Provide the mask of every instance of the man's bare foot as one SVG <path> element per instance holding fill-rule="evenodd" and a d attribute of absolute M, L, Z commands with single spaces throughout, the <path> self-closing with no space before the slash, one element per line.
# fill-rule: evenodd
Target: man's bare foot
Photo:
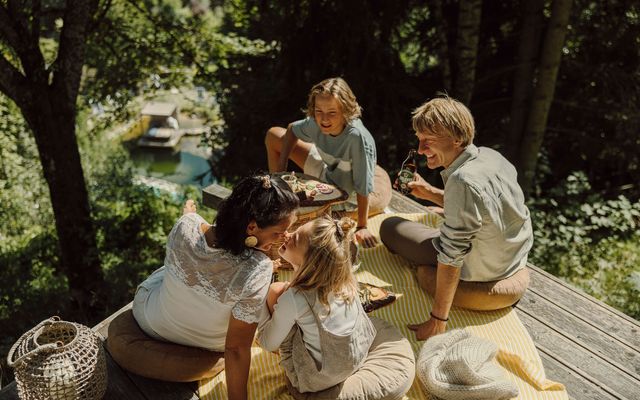
<path fill-rule="evenodd" d="M 184 207 L 183 208 L 183 215 L 187 214 L 188 213 L 193 213 L 197 212 L 197 209 L 195 201 L 191 199 L 188 199 L 185 203 Z"/>

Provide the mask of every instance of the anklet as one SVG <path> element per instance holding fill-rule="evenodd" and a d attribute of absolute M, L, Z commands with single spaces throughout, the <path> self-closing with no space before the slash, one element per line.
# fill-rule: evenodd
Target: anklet
<path fill-rule="evenodd" d="M 431 312 L 430 313 L 431 318 L 435 319 L 442 322 L 446 322 L 450 319 L 448 318 L 444 319 L 436 316 Z"/>

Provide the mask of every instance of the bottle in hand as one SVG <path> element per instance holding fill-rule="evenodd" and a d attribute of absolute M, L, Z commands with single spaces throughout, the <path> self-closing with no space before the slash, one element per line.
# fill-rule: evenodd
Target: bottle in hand
<path fill-rule="evenodd" d="M 411 149 L 403 163 L 396 182 L 396 189 L 405 195 L 409 194 L 411 192 L 411 188 L 407 185 L 414 180 L 415 172 L 417 171 L 416 156 L 417 152 L 413 149 Z"/>

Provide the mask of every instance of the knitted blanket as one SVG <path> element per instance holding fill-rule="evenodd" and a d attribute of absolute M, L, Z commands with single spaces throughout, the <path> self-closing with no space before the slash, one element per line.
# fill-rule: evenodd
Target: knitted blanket
<path fill-rule="evenodd" d="M 547 379 L 539 355 L 531 338 L 515 312 L 510 308 L 489 312 L 478 312 L 454 308 L 450 312 L 448 329 L 463 328 L 473 335 L 491 341 L 498 346 L 496 361 L 503 370 L 505 378 L 515 384 L 519 392 L 518 399 L 568 399 L 567 393 L 563 385 Z M 433 300 L 418 286 L 411 268 L 406 260 L 389 252 L 382 244 L 372 249 L 361 249 L 361 265 L 357 274 L 359 280 L 376 285 L 391 284 L 394 292 L 404 294 L 391 305 L 375 311 L 371 315 L 387 320 L 396 325 L 410 341 L 417 357 L 424 342 L 416 341 L 413 333 L 405 326 L 409 323 L 416 323 L 428 320 Z M 250 399 L 291 399 L 286 390 L 284 372 L 279 366 L 279 356 L 263 350 L 254 343 L 248 388 Z M 223 372 L 216 377 L 199 381 L 199 396 L 203 399 L 226 399 L 225 373 Z M 440 217 L 435 214 L 400 214 L 402 217 L 436 227 L 441 221 Z M 407 394 L 406 399 L 432 399 L 416 376 L 413 386 Z M 381 222 L 391 214 L 381 214 L 369 220 L 370 231 L 376 236 Z M 280 271 L 280 281 L 289 280 L 290 271 Z"/>

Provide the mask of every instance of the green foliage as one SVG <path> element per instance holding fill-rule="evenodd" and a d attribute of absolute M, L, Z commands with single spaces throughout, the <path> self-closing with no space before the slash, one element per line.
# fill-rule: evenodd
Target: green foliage
<path fill-rule="evenodd" d="M 594 296 L 636 318 L 640 318 L 640 285 L 637 278 L 640 273 L 640 202 L 633 203 L 623 196 L 607 200 L 592 192 L 588 181 L 584 173 L 574 173 L 558 186 L 554 188 L 543 197 L 531 201 L 530 206 L 534 226 L 535 242 L 530 257 L 530 261 L 555 275 L 563 278 Z"/>
<path fill-rule="evenodd" d="M 194 40 L 199 40 L 198 30 L 200 25 L 185 9 L 166 1 L 133 2 L 121 0 L 112 2 L 90 37 L 87 48 L 86 63 L 89 72 L 85 77 L 84 96 L 83 100 L 89 103 L 101 102 L 107 107 L 122 111 L 129 101 L 139 94 L 140 87 L 150 92 L 163 87 L 168 84 L 178 86 L 185 83 L 189 74 L 182 73 L 193 63 L 191 52 Z"/>
<path fill-rule="evenodd" d="M 0 354 L 3 363 L 9 348 L 20 335 L 41 320 L 53 314 L 74 321 L 74 316 L 70 314 L 70 295 L 66 277 L 55 272 L 59 258 L 55 228 L 46 184 L 42 176 L 34 141 L 28 132 L 14 105 L 0 95 L 1 159 L 0 184 L 0 280 L 6 284 L 0 285 L 0 331 L 4 333 L 0 341 Z M 201 203 L 200 195 L 195 188 L 186 187 L 182 193 L 166 193 L 134 183 L 133 166 L 121 146 L 101 131 L 88 132 L 84 127 L 86 113 L 79 116 L 78 140 L 90 197 L 93 219 L 97 229 L 98 243 L 106 285 L 106 308 L 100 315 L 93 315 L 94 322 L 101 320 L 131 300 L 137 285 L 153 270 L 163 265 L 167 233 L 181 214 L 184 199 L 192 198 Z M 213 219 L 214 213 L 200 207 L 199 213 L 209 221 Z"/>
<path fill-rule="evenodd" d="M 156 0 L 140 2 L 136 1 L 114 0 L 92 34 L 87 47 L 86 66 L 89 72 L 85 77 L 84 96 L 82 100 L 89 104 L 100 103 L 111 110 L 123 112 L 130 101 L 142 93 L 148 96 L 161 89 L 199 85 L 218 89 L 216 71 L 229 65 L 227 59 L 237 54 L 264 52 L 271 46 L 261 40 L 251 40 L 238 35 L 223 35 L 219 33 L 221 18 L 219 11 L 202 8 L 195 10 L 179 1 Z"/>
<path fill-rule="evenodd" d="M 410 2 L 326 1 L 320 2 L 291 0 L 266 3 L 253 0 L 238 0 L 225 3 L 225 22 L 222 33 L 258 39 L 273 45 L 265 53 L 250 52 L 229 58 L 229 67 L 218 71 L 218 78 L 224 91 L 219 98 L 226 126 L 225 137 L 229 144 L 218 170 L 221 175 L 230 178 L 243 175 L 267 165 L 263 144 L 265 131 L 272 126 L 283 126 L 304 116 L 301 110 L 306 104 L 308 91 L 313 84 L 331 76 L 343 76 L 350 85 L 363 109 L 363 121 L 377 141 L 379 163 L 395 165 L 395 161 L 402 158 L 414 141 L 410 127 L 410 111 L 424 99 L 421 89 L 426 83 L 417 77 L 406 74 L 398 50 L 402 45 L 396 35 L 396 28 L 405 17 Z M 245 160 L 240 166 L 236 161 L 240 159 Z"/>
<path fill-rule="evenodd" d="M 637 0 L 615 0 L 604 2 L 581 0 L 576 1 L 563 57 L 554 101 L 550 114 L 549 128 L 545 140 L 554 172 L 551 184 L 556 184 L 558 177 L 566 177 L 572 170 L 584 170 L 588 176 L 594 191 L 612 194 L 624 193 L 629 198 L 640 198 L 640 188 L 638 184 L 640 173 L 640 115 L 637 110 L 640 99 L 640 22 L 637 17 L 640 10 Z"/>
<path fill-rule="evenodd" d="M 36 237 L 52 226 L 53 220 L 51 213 L 46 211 L 51 208 L 47 186 L 39 185 L 33 182 L 43 182 L 43 177 L 34 140 L 29 129 L 20 115 L 16 105 L 0 94 L 0 205 L 0 252 L 8 251 L 15 248 L 16 244 L 11 239 L 17 235 L 25 237 Z"/>

